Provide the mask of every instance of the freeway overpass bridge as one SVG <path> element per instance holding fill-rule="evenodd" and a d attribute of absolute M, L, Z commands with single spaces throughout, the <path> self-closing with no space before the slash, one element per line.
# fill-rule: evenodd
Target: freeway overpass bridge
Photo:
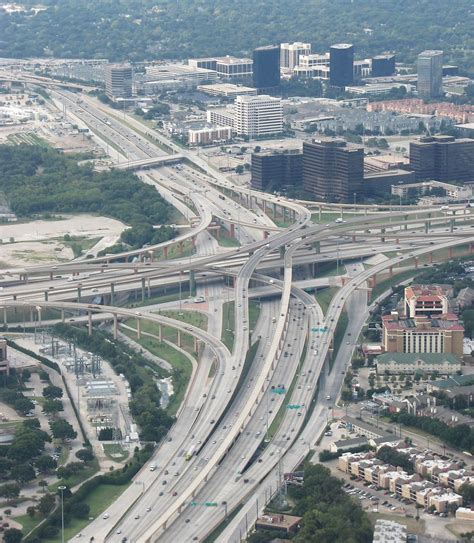
<path fill-rule="evenodd" d="M 121 170 L 132 171 L 137 170 L 141 170 L 158 167 L 160 166 L 176 164 L 180 162 L 184 159 L 183 155 L 179 154 L 173 154 L 164 156 L 147 158 L 139 160 L 124 162 L 114 166 L 114 169 Z"/>

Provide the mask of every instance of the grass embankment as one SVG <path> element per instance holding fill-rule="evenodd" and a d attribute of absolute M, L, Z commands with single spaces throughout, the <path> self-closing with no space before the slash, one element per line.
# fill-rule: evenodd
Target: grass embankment
<path fill-rule="evenodd" d="M 48 490 L 51 492 L 56 492 L 59 486 L 64 485 L 71 488 L 79 484 L 93 476 L 93 475 L 99 471 L 99 464 L 96 458 L 95 458 L 85 466 L 85 468 L 72 475 L 72 476 L 66 479 L 62 479 L 48 486 Z"/>
<path fill-rule="evenodd" d="M 324 314 L 326 314 L 330 303 L 332 299 L 338 290 L 337 288 L 333 287 L 326 287 L 316 292 L 315 296 L 316 300 L 319 304 Z"/>
<path fill-rule="evenodd" d="M 230 350 L 232 350 L 234 342 L 235 318 L 235 304 L 232 300 L 232 302 L 227 302 L 223 304 L 223 309 L 222 332 L 221 337 L 222 341 L 226 347 Z"/>
<path fill-rule="evenodd" d="M 318 212 L 315 213 L 312 213 L 311 218 L 312 222 L 323 224 L 328 224 L 334 222 L 336 219 L 341 218 L 341 213 L 327 212 L 321 212 L 321 219 Z M 344 212 L 342 215 L 343 221 L 349 218 L 358 217 L 364 217 L 363 213 L 348 213 Z"/>
<path fill-rule="evenodd" d="M 221 227 L 218 237 L 213 231 L 211 234 L 218 242 L 221 247 L 231 248 L 240 247 L 240 242 L 236 239 L 230 236 L 227 230 Z"/>
<path fill-rule="evenodd" d="M 128 302 L 122 306 L 131 308 L 136 307 L 141 307 L 158 304 L 161 304 L 179 300 L 180 296 L 179 291 L 175 291 L 174 287 L 169 289 L 169 290 L 173 292 L 163 294 L 153 295 L 143 301 L 141 300 L 134 302 Z M 181 294 L 181 299 L 184 301 L 190 297 L 190 292 L 188 286 L 182 285 Z"/>
<path fill-rule="evenodd" d="M 117 444 L 103 444 L 103 450 L 107 457 L 116 462 L 122 462 L 126 460 L 129 456 L 129 452 L 121 447 L 121 445 Z"/>
<path fill-rule="evenodd" d="M 422 269 L 413 269 L 404 271 L 376 284 L 372 291 L 371 299 L 374 300 L 383 293 L 393 287 L 406 280 L 414 277 L 423 271 Z"/>
<path fill-rule="evenodd" d="M 128 488 L 129 484 L 123 485 L 101 485 L 94 489 L 84 501 L 86 503 L 90 506 L 90 511 L 89 516 L 95 518 L 100 515 Z M 89 524 L 91 520 L 85 519 L 80 519 L 72 518 L 64 531 L 64 537 L 65 541 L 68 541 Z M 61 533 L 57 536 L 50 539 L 41 540 L 50 543 L 61 543 Z"/>
<path fill-rule="evenodd" d="M 330 366 L 331 368 L 333 363 L 336 358 L 343 340 L 349 321 L 348 316 L 346 311 L 343 311 L 340 317 L 336 327 L 334 335 L 333 344 L 334 349 L 333 351 L 333 355 L 330 360 Z"/>
<path fill-rule="evenodd" d="M 95 238 L 89 238 L 82 236 L 68 236 L 68 238 L 61 240 L 64 245 L 69 248 L 73 251 L 74 258 L 78 258 L 97 244 L 102 238 L 99 237 Z"/>
<path fill-rule="evenodd" d="M 339 267 L 333 262 L 329 262 L 317 263 L 315 273 L 313 276 L 315 278 L 320 278 L 340 275 L 345 273 L 345 269 L 342 261 L 339 263 Z"/>

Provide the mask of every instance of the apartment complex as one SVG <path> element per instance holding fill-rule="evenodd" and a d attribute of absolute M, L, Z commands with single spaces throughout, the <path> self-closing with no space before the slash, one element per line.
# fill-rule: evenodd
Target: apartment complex
<path fill-rule="evenodd" d="M 215 127 L 211 127 L 199 129 L 190 129 L 188 132 L 188 145 L 206 145 L 218 142 L 223 142 L 231 140 L 233 135 L 233 127 L 228 127 L 217 126 Z"/>
<path fill-rule="evenodd" d="M 443 92 L 442 83 L 443 61 L 443 52 L 435 50 L 426 50 L 418 55 L 417 64 L 418 79 L 417 84 L 418 95 L 423 98 L 429 99 L 442 96 Z"/>
<path fill-rule="evenodd" d="M 287 185 L 301 185 L 303 164 L 303 154 L 298 150 L 295 151 L 275 152 L 253 152 L 251 158 L 251 185 L 253 189 L 266 191 L 273 190 L 278 190 Z"/>
<path fill-rule="evenodd" d="M 349 146 L 344 141 L 335 139 L 315 139 L 311 142 L 303 142 L 303 188 L 319 200 L 330 202 L 344 202 L 353 201 L 354 195 L 360 193 L 363 187 L 364 169 L 364 156 L 363 149 L 359 147 Z"/>
<path fill-rule="evenodd" d="M 295 67 L 299 66 L 299 62 L 301 55 L 311 55 L 311 43 L 293 42 L 295 43 L 284 43 L 280 44 L 280 67 L 282 72 L 292 74 Z"/>
<path fill-rule="evenodd" d="M 439 513 L 443 513 L 461 506 L 463 502 L 462 496 L 457 493 L 462 483 L 472 479 L 464 470 L 460 470 L 458 465 L 444 461 L 428 453 L 424 453 L 414 448 L 397 447 L 397 451 L 406 455 L 413 462 L 415 473 L 409 474 L 399 467 L 389 465 L 376 458 L 374 453 L 343 453 L 338 460 L 338 469 L 376 486 L 380 489 L 385 489 L 399 497 L 413 502 L 426 509 L 431 508 Z M 451 472 L 451 476 L 441 474 Z M 458 478 L 453 473 L 457 470 Z"/>
<path fill-rule="evenodd" d="M 104 69 L 104 74 L 106 94 L 111 100 L 123 99 L 132 98 L 133 76 L 133 71 L 131 65 L 127 64 L 107 64 Z"/>
<path fill-rule="evenodd" d="M 414 284 L 404 289 L 404 298 L 405 314 L 408 318 L 412 318 L 422 316 L 433 317 L 439 315 L 445 314 L 449 312 L 449 304 L 448 297 L 445 290 L 441 286 L 435 285 L 418 285 Z"/>
<path fill-rule="evenodd" d="M 474 139 L 465 138 L 457 139 L 451 136 L 434 136 L 422 138 L 418 141 L 410 143 L 410 168 L 414 171 L 417 180 L 434 180 L 444 182 L 454 181 L 468 183 L 474 183 Z"/>
<path fill-rule="evenodd" d="M 352 44 L 340 43 L 341 44 L 336 44 L 330 47 L 330 85 L 338 87 L 344 87 L 352 84 L 354 79 L 354 47 Z"/>
<path fill-rule="evenodd" d="M 450 353 L 400 353 L 387 353 L 377 356 L 375 361 L 377 374 L 382 375 L 391 374 L 398 375 L 400 374 L 413 375 L 418 372 L 429 373 L 436 373 L 441 376 L 447 376 L 454 375 L 461 371 L 462 365 L 461 359 L 455 355 Z"/>
<path fill-rule="evenodd" d="M 459 356 L 463 356 L 463 346 L 464 328 L 459 322 L 457 316 L 448 313 L 432 319 L 424 316 L 412 318 L 400 318 L 397 312 L 382 317 L 383 328 L 382 335 L 383 351 L 393 353 L 451 353 Z"/>
<path fill-rule="evenodd" d="M 257 96 L 237 96 L 234 105 L 235 120 L 234 121 L 234 128 L 237 134 L 254 138 L 276 135 L 283 131 L 283 110 L 280 98 L 276 98 L 266 95 L 261 95 Z"/>
<path fill-rule="evenodd" d="M 280 83 L 280 45 L 270 45 L 256 48 L 253 53 L 253 81 L 254 87 L 262 91 L 278 87 Z"/>

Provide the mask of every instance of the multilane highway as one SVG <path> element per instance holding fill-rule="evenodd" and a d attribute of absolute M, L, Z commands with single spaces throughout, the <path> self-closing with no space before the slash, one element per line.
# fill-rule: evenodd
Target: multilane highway
<path fill-rule="evenodd" d="M 343 309 L 348 310 L 350 337 L 357 337 L 366 315 L 369 286 L 376 274 L 391 273 L 396 266 L 415 263 L 425 255 L 474 242 L 470 210 L 460 205 L 449 210 L 408 208 L 357 216 L 344 222 L 317 225 L 311 222 L 311 213 L 304 202 L 295 202 L 236 186 L 193 151 L 185 150 L 127 114 L 120 113 L 90 97 L 58 89 L 52 92 L 59 108 L 65 104 L 69 115 L 85 125 L 123 162 L 179 154 L 194 166 L 177 169 L 167 165 L 137 173 L 143 181 L 152 185 L 193 224 L 190 229 L 169 242 L 129 252 L 63 264 L 34 266 L 3 275 L 0 303 L 6 309 L 12 307 L 30 309 L 55 308 L 82 319 L 92 331 L 95 313 L 112 321 L 115 331 L 119 319 L 136 319 L 138 337 L 144 320 L 172 327 L 201 341 L 204 345 L 175 425 L 125 493 L 83 531 L 81 537 L 101 541 L 203 541 L 234 508 L 241 507 L 218 541 L 240 541 L 277 488 L 278 472 L 292 470 L 313 446 L 324 427 L 342 383 L 344 369 L 355 344 L 349 340 L 342 344 L 332 372 L 327 372 L 335 331 Z M 113 305 L 113 294 L 141 291 L 144 298 L 151 288 L 179 282 L 193 269 L 197 295 L 206 298 L 207 332 L 143 308 L 131 310 Z M 296 269 L 299 279 L 311 280 L 310 265 L 326 261 L 346 262 L 347 275 L 324 314 L 314 297 L 295 286 Z M 221 340 L 224 289 L 223 276 L 231 281 L 235 328 L 232 349 L 226 349 Z M 217 221 L 233 234 L 241 246 L 223 251 L 207 231 Z M 156 253 L 192 239 L 196 253 L 186 258 L 155 260 Z M 273 296 L 261 300 L 259 318 L 250 331 L 249 297 L 264 284 Z M 275 204 L 294 220 L 288 228 L 278 228 L 265 211 Z M 365 269 L 360 262 L 363 257 L 381 253 L 396 253 Z M 100 295 L 111 300 L 109 305 L 81 303 L 81 299 Z M 299 408 L 286 410 L 287 402 Z M 253 360 L 247 355 L 252 344 Z"/>

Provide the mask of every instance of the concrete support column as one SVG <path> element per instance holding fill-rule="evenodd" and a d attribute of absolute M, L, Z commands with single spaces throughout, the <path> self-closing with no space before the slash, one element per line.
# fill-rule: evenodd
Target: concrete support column
<path fill-rule="evenodd" d="M 160 323 L 158 326 L 158 338 L 161 343 L 162 341 L 162 326 Z"/>
<path fill-rule="evenodd" d="M 415 264 L 415 269 L 418 269 L 419 265 L 419 258 L 417 257 L 414 258 Z"/>
<path fill-rule="evenodd" d="M 141 319 L 139 318 L 136 319 L 137 329 L 137 339 L 141 339 Z"/>
<path fill-rule="evenodd" d="M 169 258 L 168 257 L 168 248 L 166 245 L 163 249 L 163 254 L 165 259 Z"/>
<path fill-rule="evenodd" d="M 230 225 L 230 236 L 231 238 L 235 238 L 235 225 L 236 224 L 232 223 Z"/>
<path fill-rule="evenodd" d="M 8 328 L 7 310 L 7 309 L 5 306 L 3 309 L 3 319 L 4 327 L 7 328 Z"/>
<path fill-rule="evenodd" d="M 92 315 L 91 311 L 88 311 L 88 335 L 91 336 L 92 334 Z"/>
<path fill-rule="evenodd" d="M 356 242 L 356 236 L 354 235 L 352 235 L 352 242 Z"/>
<path fill-rule="evenodd" d="M 269 237 L 269 233 L 268 231 L 264 231 L 263 234 L 263 239 L 267 239 Z"/>
<path fill-rule="evenodd" d="M 27 284 L 29 281 L 29 276 L 27 272 L 24 276 L 24 282 Z"/>
<path fill-rule="evenodd" d="M 196 236 L 193 236 L 191 239 L 192 243 L 192 247 L 195 248 L 196 246 Z"/>
<path fill-rule="evenodd" d="M 453 249 L 450 247 L 448 250 L 448 253 L 450 260 L 453 256 Z"/>
<path fill-rule="evenodd" d="M 284 258 L 285 252 L 285 248 L 284 246 L 280 246 L 279 251 L 281 259 L 282 258 Z"/>
<path fill-rule="evenodd" d="M 469 253 L 471 253 L 471 255 L 474 251 L 474 245 L 471 241 L 471 243 L 469 243 Z"/>
<path fill-rule="evenodd" d="M 406 222 L 404 225 L 404 230 L 407 231 L 408 229 L 408 225 Z M 408 215 L 405 215 L 404 218 L 405 221 L 408 221 L 409 217 Z"/>
<path fill-rule="evenodd" d="M 115 312 L 113 315 L 113 338 L 116 339 L 117 339 L 118 335 L 118 322 L 117 315 Z"/>
<path fill-rule="evenodd" d="M 455 219 L 454 218 L 450 220 L 450 224 L 449 229 L 450 227 L 450 232 L 453 232 L 454 230 L 455 223 Z"/>
<path fill-rule="evenodd" d="M 152 279 L 148 278 L 147 283 L 147 293 L 149 299 L 151 296 L 151 280 Z"/>
<path fill-rule="evenodd" d="M 61 322 L 64 323 L 65 321 L 65 313 L 63 308 L 61 311 Z"/>
<path fill-rule="evenodd" d="M 372 288 L 368 288 L 367 291 L 367 300 L 370 304 L 371 301 L 372 293 Z"/>
<path fill-rule="evenodd" d="M 199 348 L 199 340 L 196 338 L 194 338 L 194 342 L 193 349 L 195 353 L 197 353 Z"/>
<path fill-rule="evenodd" d="M 81 287 L 77 287 L 77 302 L 80 303 L 81 303 Z"/>
<path fill-rule="evenodd" d="M 195 272 L 194 270 L 190 270 L 189 275 L 189 285 L 190 295 L 194 296 L 196 286 L 195 277 Z"/>
<path fill-rule="evenodd" d="M 53 280 L 53 272 L 50 272 L 49 275 L 49 279 L 52 280 Z"/>
<path fill-rule="evenodd" d="M 429 231 L 430 226 L 430 222 L 429 221 L 425 221 L 425 233 L 427 234 Z"/>
<path fill-rule="evenodd" d="M 49 295 L 48 291 L 44 291 L 44 301 L 46 301 L 47 303 L 48 299 L 48 293 Z"/>
<path fill-rule="evenodd" d="M 177 330 L 177 346 L 180 347 L 181 347 L 181 331 L 179 330 Z"/>
<path fill-rule="evenodd" d="M 275 203 L 272 204 L 273 210 L 273 215 L 274 219 L 276 217 L 277 207 Z"/>
<path fill-rule="evenodd" d="M 385 234 L 386 231 L 385 228 L 381 228 L 381 235 L 382 233 L 381 242 L 384 243 L 385 241 L 385 236 L 382 234 Z"/>
<path fill-rule="evenodd" d="M 141 280 L 141 292 L 142 302 L 146 301 L 145 300 L 146 294 L 145 287 L 146 289 L 146 279 L 143 277 Z"/>
<path fill-rule="evenodd" d="M 115 301 L 115 296 L 114 287 L 115 287 L 114 283 L 111 283 L 110 286 L 110 304 L 113 305 L 114 305 Z"/>
<path fill-rule="evenodd" d="M 389 269 L 389 276 L 392 277 L 393 277 L 393 266 L 390 266 Z"/>
<path fill-rule="evenodd" d="M 314 246 L 316 250 L 316 253 L 319 254 L 320 254 L 321 250 L 321 245 L 320 241 L 316 241 L 315 243 L 314 241 Z"/>

